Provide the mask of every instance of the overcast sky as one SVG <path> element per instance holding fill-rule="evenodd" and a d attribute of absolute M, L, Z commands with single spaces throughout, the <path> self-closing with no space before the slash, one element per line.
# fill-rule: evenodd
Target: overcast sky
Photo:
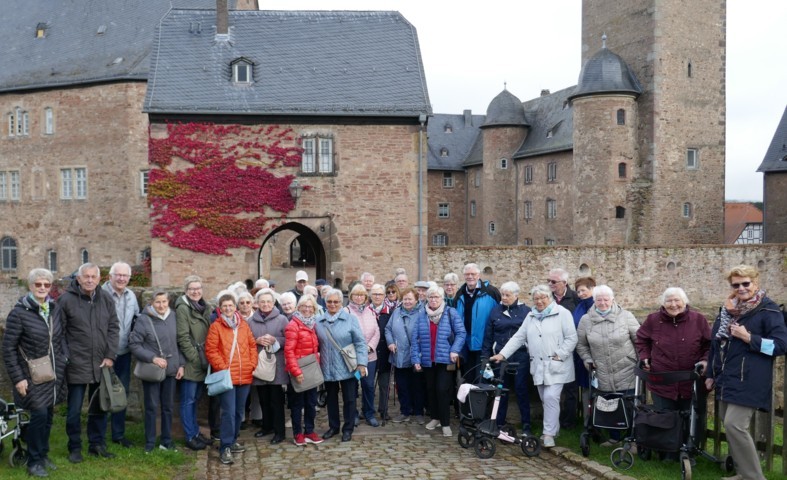
<path fill-rule="evenodd" d="M 553 92 L 576 84 L 581 67 L 581 0 L 515 1 L 488 0 L 480 4 L 475 4 L 430 0 L 260 0 L 261 9 L 277 10 L 397 10 L 417 28 L 431 103 L 435 113 L 461 113 L 465 108 L 484 115 L 489 102 L 505 87 L 523 101 L 536 97 L 545 87 Z M 787 103 L 787 57 L 783 28 L 787 21 L 787 0 L 735 0 L 727 2 L 727 112 L 726 199 L 762 201 L 762 174 L 756 173 Z"/>

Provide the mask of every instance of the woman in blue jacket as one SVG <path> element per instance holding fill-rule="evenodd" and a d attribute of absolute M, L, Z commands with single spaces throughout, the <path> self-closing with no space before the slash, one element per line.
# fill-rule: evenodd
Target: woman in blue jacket
<path fill-rule="evenodd" d="M 426 291 L 427 303 L 417 319 L 411 342 L 411 360 L 417 373 L 423 371 L 427 398 L 432 420 L 425 425 L 431 431 L 441 424 L 443 436 L 452 437 L 450 425 L 450 406 L 452 398 L 451 390 L 456 363 L 465 341 L 466 333 L 462 319 L 455 309 L 446 305 L 444 299 L 445 292 L 442 287 L 433 286 Z"/>
<path fill-rule="evenodd" d="M 736 465 L 737 477 L 754 480 L 765 480 L 753 439 L 748 432 L 754 410 L 770 411 L 772 398 L 772 374 L 774 357 L 785 354 L 787 347 L 787 329 L 778 306 L 759 287 L 759 273 L 753 266 L 741 265 L 732 269 L 727 276 L 731 291 L 713 326 L 706 384 L 708 389 L 715 388 L 731 453 Z"/>
<path fill-rule="evenodd" d="M 423 376 L 413 372 L 411 357 L 411 341 L 421 309 L 418 299 L 418 294 L 413 288 L 407 287 L 400 292 L 402 304 L 395 308 L 385 328 L 385 336 L 390 354 L 389 361 L 395 368 L 394 372 L 396 385 L 400 403 L 400 415 L 393 418 L 393 422 L 398 423 L 409 422 L 412 415 L 417 423 L 421 424 L 425 423 L 423 415 L 424 403 L 424 397 Z"/>

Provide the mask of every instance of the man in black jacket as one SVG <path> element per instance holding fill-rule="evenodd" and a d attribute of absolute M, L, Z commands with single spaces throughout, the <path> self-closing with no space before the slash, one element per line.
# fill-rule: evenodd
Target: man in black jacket
<path fill-rule="evenodd" d="M 81 452 L 81 412 L 86 391 L 90 400 L 88 412 L 87 429 L 89 445 L 88 452 L 92 455 L 111 459 L 115 455 L 107 451 L 105 438 L 107 426 L 107 414 L 99 409 L 99 400 L 93 396 L 98 389 L 101 376 L 101 367 L 112 367 L 117 354 L 118 345 L 119 325 L 114 302 L 110 296 L 98 286 L 100 279 L 100 269 L 90 262 L 79 267 L 77 278 L 68 286 L 66 292 L 56 301 L 62 310 L 62 320 L 70 354 L 66 370 L 66 380 L 68 384 L 68 408 L 66 426 L 68 436 L 69 462 L 80 463 L 83 459 Z"/>

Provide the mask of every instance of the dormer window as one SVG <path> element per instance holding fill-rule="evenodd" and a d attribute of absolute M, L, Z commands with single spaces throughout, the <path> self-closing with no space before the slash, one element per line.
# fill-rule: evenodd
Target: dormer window
<path fill-rule="evenodd" d="M 444 129 L 444 133 L 449 133 L 449 134 L 453 132 L 453 129 L 451 125 L 449 124 L 445 124 Z"/>
<path fill-rule="evenodd" d="M 253 82 L 253 63 L 244 58 L 239 58 L 232 63 L 233 82 L 241 84 L 249 84 Z"/>
<path fill-rule="evenodd" d="M 35 38 L 45 38 L 46 34 L 47 27 L 48 27 L 46 23 L 38 23 L 36 27 L 35 36 Z"/>
<path fill-rule="evenodd" d="M 446 147 L 442 147 L 440 151 L 440 156 L 443 157 L 448 157 L 449 153 L 448 149 Z"/>

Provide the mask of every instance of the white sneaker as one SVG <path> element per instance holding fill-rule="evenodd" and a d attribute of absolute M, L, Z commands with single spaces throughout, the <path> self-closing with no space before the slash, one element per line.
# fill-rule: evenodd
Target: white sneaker
<path fill-rule="evenodd" d="M 442 428 L 442 432 L 444 437 L 452 437 L 452 431 L 450 426 L 445 426 L 443 427 Z"/>
<path fill-rule="evenodd" d="M 440 420 L 434 419 L 433 419 L 427 423 L 425 427 L 428 430 L 433 430 L 440 424 Z"/>
<path fill-rule="evenodd" d="M 543 447 L 548 448 L 555 447 L 555 444 L 554 437 L 549 435 L 544 435 L 543 438 Z"/>

